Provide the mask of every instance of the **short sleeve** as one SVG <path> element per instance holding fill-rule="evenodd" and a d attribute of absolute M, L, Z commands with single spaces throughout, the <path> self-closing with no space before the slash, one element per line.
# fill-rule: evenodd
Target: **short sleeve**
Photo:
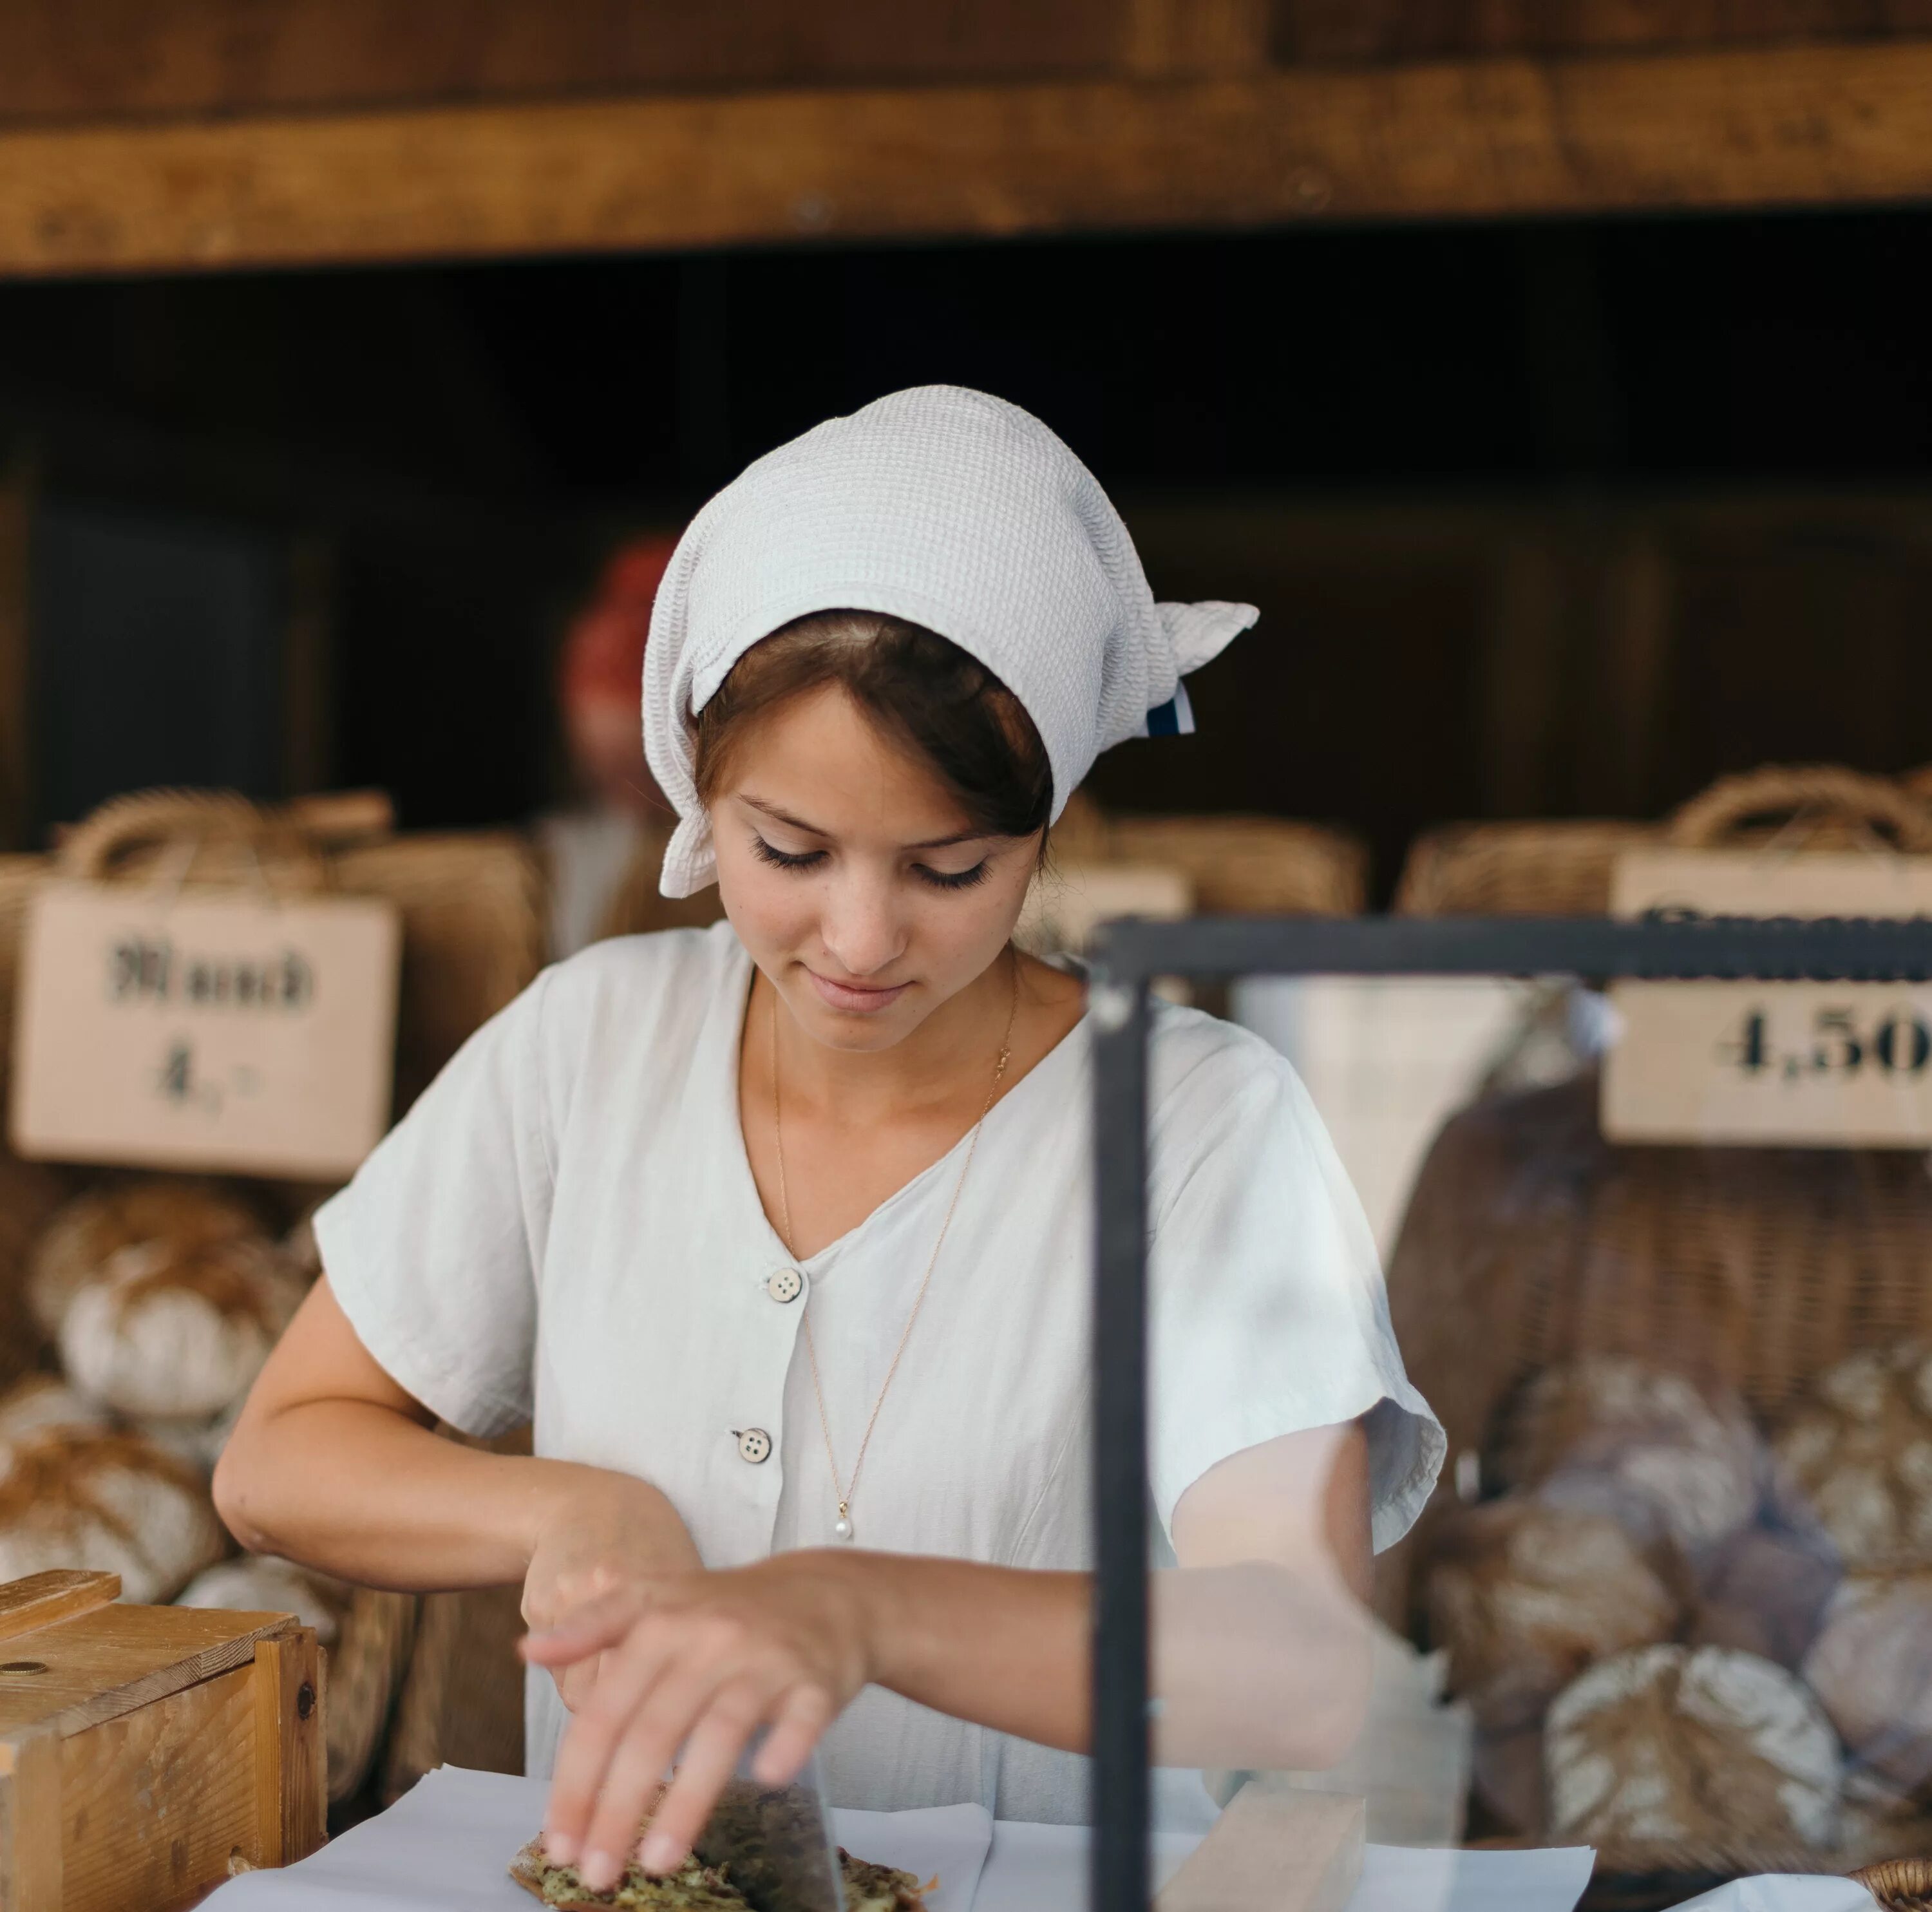
<path fill-rule="evenodd" d="M 1368 1223 L 1312 1102 L 1290 1066 L 1253 1037 L 1190 1016 L 1173 1041 L 1156 1043 L 1150 1191 L 1152 1374 L 1150 1463 L 1154 1497 L 1164 1527 L 1186 1489 L 1222 1459 L 1284 1434 L 1364 1418 L 1369 1443 L 1373 1540 L 1378 1551 L 1394 1544 L 1413 1523 L 1432 1490 L 1446 1449 L 1441 1426 L 1406 1376 L 1393 1333 L 1378 1258 Z"/>
<path fill-rule="evenodd" d="M 337 1299 L 367 1350 L 399 1385 L 444 1420 L 470 1435 L 488 1437 L 518 1424 L 530 1415 L 537 1286 L 554 1184 L 543 1031 L 549 972 L 473 1034 L 340 1193 L 319 1210 L 314 1223 L 323 1267 Z"/>

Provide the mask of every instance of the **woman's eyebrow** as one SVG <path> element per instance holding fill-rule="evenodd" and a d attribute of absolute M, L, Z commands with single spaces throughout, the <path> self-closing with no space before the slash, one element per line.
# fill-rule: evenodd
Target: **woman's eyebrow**
<path fill-rule="evenodd" d="M 740 793 L 740 800 L 773 820 L 807 834 L 824 836 L 829 833 L 777 805 L 750 795 Z"/>

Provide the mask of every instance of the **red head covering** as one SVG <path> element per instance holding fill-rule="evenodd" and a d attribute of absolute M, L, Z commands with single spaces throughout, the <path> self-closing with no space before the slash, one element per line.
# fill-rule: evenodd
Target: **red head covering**
<path fill-rule="evenodd" d="M 586 704 L 622 703 L 634 713 L 640 704 L 643 662 L 655 596 L 676 544 L 676 536 L 651 533 L 628 540 L 616 551 L 605 565 L 595 597 L 574 620 L 566 638 L 560 661 L 561 693 L 566 709 Z"/>

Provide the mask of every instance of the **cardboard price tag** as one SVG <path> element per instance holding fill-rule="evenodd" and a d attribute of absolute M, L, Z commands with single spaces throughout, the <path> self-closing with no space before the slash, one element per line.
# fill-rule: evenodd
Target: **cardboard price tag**
<path fill-rule="evenodd" d="M 386 1127 L 392 1090 L 400 923 L 392 905 L 374 898 L 330 897 L 278 902 L 190 893 L 171 899 L 134 887 L 55 881 L 36 893 L 26 921 L 17 989 L 10 1129 L 17 1152 L 35 1158 L 338 1178 L 352 1172 Z"/>
<path fill-rule="evenodd" d="M 1618 1028 L 1604 1065 L 1600 1118 L 1604 1135 L 1616 1142 L 1839 1147 L 1932 1147 L 1932 988 L 1881 984 L 1622 982 L 1610 989 Z M 1612 882 L 1612 913 L 1635 917 L 1656 910 L 1729 916 L 1932 917 L 1932 859 L 1811 851 L 1780 857 L 1765 853 L 1643 850 L 1621 857 Z"/>

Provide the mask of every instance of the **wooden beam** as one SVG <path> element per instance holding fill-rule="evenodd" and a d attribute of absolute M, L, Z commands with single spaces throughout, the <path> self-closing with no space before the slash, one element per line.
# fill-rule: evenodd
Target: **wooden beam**
<path fill-rule="evenodd" d="M 698 247 L 829 236 L 845 239 L 1254 226 L 1307 218 L 1429 218 L 1912 201 L 1932 197 L 1932 40 L 1884 44 L 1275 74 L 1240 78 L 771 93 L 0 132 L 0 275 L 80 274 Z"/>

